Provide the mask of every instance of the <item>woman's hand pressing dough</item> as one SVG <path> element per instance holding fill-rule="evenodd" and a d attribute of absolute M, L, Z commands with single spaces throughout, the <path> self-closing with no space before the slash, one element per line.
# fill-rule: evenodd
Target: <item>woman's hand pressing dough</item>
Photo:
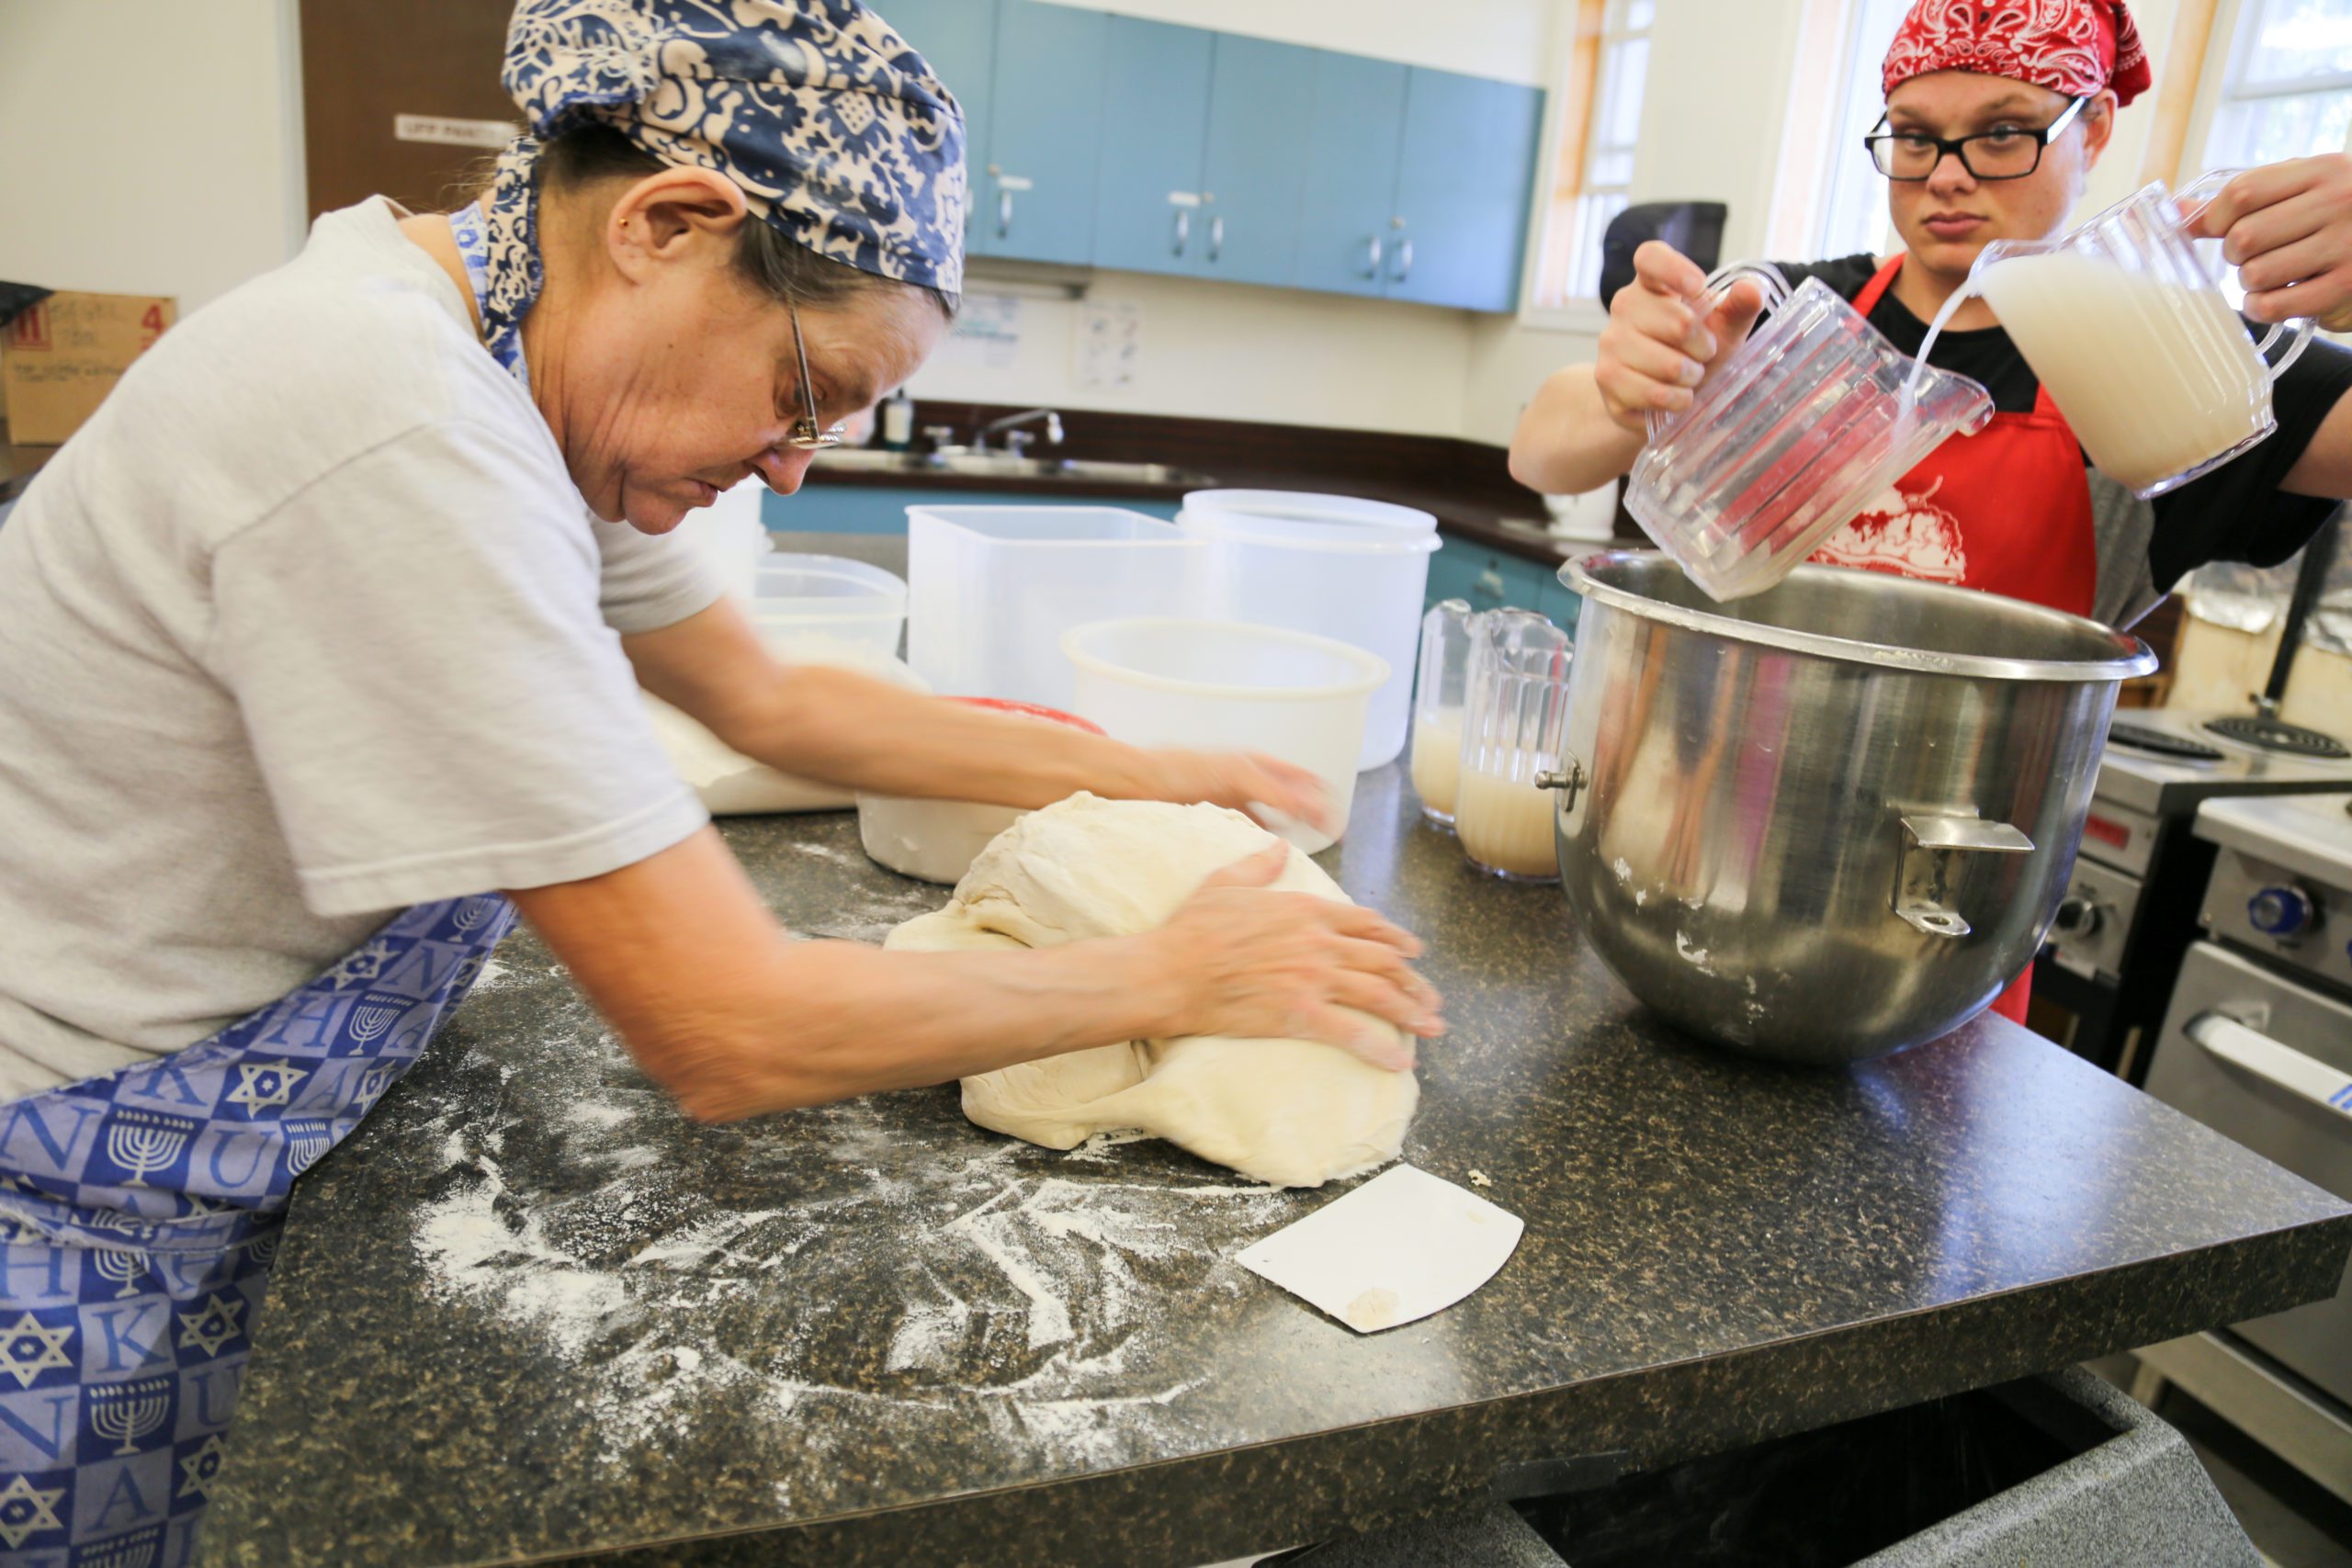
<path fill-rule="evenodd" d="M 1263 807 L 1327 833 L 1334 833 L 1340 826 L 1332 818 L 1326 787 L 1317 776 L 1305 768 L 1262 753 L 1208 751 L 1170 749 L 1148 753 L 1156 773 L 1148 792 L 1150 797 L 1181 804 L 1206 803 L 1239 810 L 1268 826 L 1254 808 Z"/>
<path fill-rule="evenodd" d="M 1412 1036 L 1433 1037 L 1445 1032 L 1437 992 L 1409 966 L 1422 950 L 1417 939 L 1371 910 L 1301 893 L 1267 891 L 1287 864 L 1288 846 L 1277 844 L 1225 868 L 1209 878 L 1149 940 L 1161 946 L 1168 973 L 1182 977 L 1185 1010 L 1170 1033 L 1297 1037 L 1336 1045 L 1381 1068 L 1401 1071 L 1413 1067 Z M 1404 1040 L 1367 1025 L 1347 1009 L 1385 1021 L 1404 1032 Z"/>

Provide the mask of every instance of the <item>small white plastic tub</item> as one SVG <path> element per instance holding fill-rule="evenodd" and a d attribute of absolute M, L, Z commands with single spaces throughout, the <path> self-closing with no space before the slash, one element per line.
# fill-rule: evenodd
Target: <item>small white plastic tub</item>
<path fill-rule="evenodd" d="M 1344 642 L 1383 659 L 1392 673 L 1372 700 L 1357 763 L 1359 770 L 1383 766 L 1402 753 L 1411 708 L 1411 685 L 1430 556 L 1442 546 L 1429 513 L 1345 497 L 1241 491 L 1196 493 L 1187 499 L 1182 525 L 1209 546 L 1207 614 L 1243 624 L 1284 627 Z M 1266 496 L 1283 503 L 1208 504 L 1204 498 L 1221 495 Z"/>
<path fill-rule="evenodd" d="M 892 796 L 861 792 L 856 797 L 861 843 L 868 856 L 888 869 L 919 880 L 949 886 L 957 885 L 983 849 L 1024 813 L 1019 808 L 978 802 Z M 1075 716 L 1038 705 L 989 699 L 956 698 L 951 700 L 1040 722 L 1056 723 L 1100 735 L 1098 726 Z"/>
<path fill-rule="evenodd" d="M 1073 712 L 1098 724 L 1112 737 L 1140 746 L 1260 751 L 1305 768 L 1324 782 L 1335 830 L 1326 834 L 1303 822 L 1268 824 L 1308 853 L 1328 847 L 1343 831 L 1351 804 L 1369 699 L 1391 675 L 1386 660 L 1342 641 L 1278 627 L 1173 617 L 1146 617 L 1098 622 L 1073 628 L 1062 637 L 1062 649 L 1075 670 Z"/>
<path fill-rule="evenodd" d="M 909 506 L 909 578 L 911 590 L 909 664 L 942 692 L 1068 708 L 1071 699 L 1071 669 L 1060 653 L 1060 638 L 1074 626 L 1110 616 L 1202 615 L 1207 546 L 1168 522 L 1117 507 L 1032 504 L 1024 506 Z"/>
<path fill-rule="evenodd" d="M 908 611 L 909 584 L 883 568 L 846 558 L 773 552 L 761 559 L 754 573 L 753 595 L 746 608 L 763 643 L 779 657 L 791 658 L 794 649 L 837 645 L 846 653 L 888 660 L 897 654 Z"/>

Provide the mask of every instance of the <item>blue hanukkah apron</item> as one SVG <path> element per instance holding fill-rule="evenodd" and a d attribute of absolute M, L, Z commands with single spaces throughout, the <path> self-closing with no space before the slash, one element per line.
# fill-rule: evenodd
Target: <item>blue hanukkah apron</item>
<path fill-rule="evenodd" d="M 318 978 L 199 1043 L 154 1061 L 0 1105 L 0 1568 L 186 1568 L 235 1404 L 292 1181 L 349 1133 L 413 1062 L 470 987 L 516 914 L 494 893 L 418 906 L 401 914 Z"/>

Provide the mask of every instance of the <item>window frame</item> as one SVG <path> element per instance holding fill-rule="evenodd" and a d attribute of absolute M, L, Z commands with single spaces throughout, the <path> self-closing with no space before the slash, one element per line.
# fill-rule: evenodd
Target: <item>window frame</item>
<path fill-rule="evenodd" d="M 2255 45 L 2248 15 L 2260 16 L 2262 0 L 2220 0 L 2214 8 L 2207 58 L 2219 51 L 2225 64 L 2220 72 L 2208 72 L 2199 89 L 2190 124 L 2183 140 L 2184 153 L 2177 184 L 2184 184 L 2215 164 L 2214 139 L 2227 109 L 2240 103 L 2352 91 L 2352 72 L 2283 79 L 2248 92 L 2245 87 Z M 2226 51 L 2214 51 L 2213 44 L 2226 40 Z M 2352 135 L 2348 135 L 2345 150 L 2352 152 Z"/>
<path fill-rule="evenodd" d="M 1634 141 L 1623 144 L 1600 142 L 1600 129 L 1618 107 L 1607 70 L 1613 49 L 1655 37 L 1657 0 L 1578 0 L 1555 50 L 1552 100 L 1555 104 L 1530 235 L 1518 321 L 1522 327 L 1593 333 L 1607 322 L 1606 308 L 1592 292 L 1572 293 L 1577 252 L 1600 243 L 1601 232 L 1583 233 L 1587 203 L 1598 192 L 1631 198 L 1634 171 L 1629 166 L 1625 181 L 1597 188 L 1590 179 L 1595 160 L 1607 153 L 1636 157 L 1641 107 L 1636 104 Z M 1635 5 L 1645 5 L 1648 19 L 1637 28 L 1627 24 Z M 1645 100 L 1649 76 L 1647 57 L 1637 85 Z"/>

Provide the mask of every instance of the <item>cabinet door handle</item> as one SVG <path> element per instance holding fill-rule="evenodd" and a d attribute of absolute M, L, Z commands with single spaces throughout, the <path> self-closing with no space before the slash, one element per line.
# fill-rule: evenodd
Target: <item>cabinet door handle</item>
<path fill-rule="evenodd" d="M 1212 217 L 1207 258 L 1212 264 L 1219 259 L 1225 236 L 1225 221 L 1221 214 Z"/>
<path fill-rule="evenodd" d="M 1384 251 L 1383 242 L 1377 234 L 1368 237 L 1366 243 L 1364 270 L 1363 276 L 1367 279 L 1375 280 L 1379 277 Z"/>
<path fill-rule="evenodd" d="M 1499 603 L 1505 596 L 1508 590 L 1499 570 L 1490 568 L 1482 572 L 1476 580 L 1473 585 L 1473 592 L 1482 597 L 1491 598 Z"/>
<path fill-rule="evenodd" d="M 1011 188 L 1001 188 L 998 206 L 998 231 L 1000 239 L 1008 238 L 1013 217 L 1013 197 Z"/>
<path fill-rule="evenodd" d="M 1414 245 L 1411 239 L 1408 238 L 1400 242 L 1397 252 L 1397 268 L 1392 275 L 1392 281 L 1400 284 L 1408 282 L 1413 269 L 1414 256 Z"/>
<path fill-rule="evenodd" d="M 1182 258 L 1187 247 L 1190 234 L 1190 210 L 1180 207 L 1175 213 L 1171 254 Z"/>
<path fill-rule="evenodd" d="M 2216 1010 L 2199 1013 L 2184 1028 L 2188 1038 L 2210 1053 L 2316 1106 L 2352 1119 L 2352 1077 Z"/>

